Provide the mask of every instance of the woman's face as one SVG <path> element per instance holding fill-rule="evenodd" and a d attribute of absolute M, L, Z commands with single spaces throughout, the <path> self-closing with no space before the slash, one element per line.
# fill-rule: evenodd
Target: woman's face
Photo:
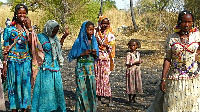
<path fill-rule="evenodd" d="M 27 13 L 25 9 L 26 8 L 20 8 L 17 13 L 17 21 L 21 23 L 23 23 L 26 17 Z"/>
<path fill-rule="evenodd" d="M 88 38 L 91 39 L 91 38 L 94 34 L 94 26 L 93 25 L 89 25 L 86 30 Z"/>
<path fill-rule="evenodd" d="M 59 28 L 59 26 L 56 26 L 52 32 L 52 33 L 51 37 L 54 38 L 58 32 Z"/>
<path fill-rule="evenodd" d="M 181 31 L 185 32 L 189 31 L 192 27 L 193 23 L 193 19 L 191 15 L 192 14 L 185 14 L 185 16 L 184 14 L 180 25 Z"/>
<path fill-rule="evenodd" d="M 107 19 L 103 19 L 101 23 L 101 28 L 102 30 L 106 30 L 108 28 L 109 24 L 109 20 Z"/>

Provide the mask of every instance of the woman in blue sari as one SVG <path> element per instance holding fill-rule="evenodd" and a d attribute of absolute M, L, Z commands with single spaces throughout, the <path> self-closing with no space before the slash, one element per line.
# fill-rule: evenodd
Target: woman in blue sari
<path fill-rule="evenodd" d="M 33 95 L 32 103 L 31 112 L 49 112 L 53 111 L 58 112 L 66 112 L 66 107 L 65 102 L 63 89 L 62 80 L 60 69 L 60 65 L 63 65 L 64 58 L 62 56 L 62 52 L 60 43 L 56 35 L 59 29 L 59 24 L 54 20 L 48 20 L 44 27 L 43 33 L 41 33 L 37 35 L 39 40 L 42 45 L 43 50 L 45 54 L 43 65 L 41 66 L 36 78 Z"/>
<path fill-rule="evenodd" d="M 32 35 L 29 34 L 31 34 L 33 29 L 32 30 L 31 22 L 29 18 L 27 18 L 28 10 L 27 6 L 26 6 L 22 4 L 18 4 L 17 6 L 16 4 L 13 20 L 11 26 L 7 26 L 4 31 L 4 35 L 3 36 L 5 49 L 4 50 L 3 72 L 3 76 L 6 77 L 7 75 L 7 79 L 8 87 L 7 85 L 8 91 L 8 96 L 10 105 L 10 109 L 14 112 L 18 111 L 16 110 L 18 109 L 22 109 L 22 112 L 26 112 L 26 110 L 27 106 L 31 104 L 31 85 L 30 81 L 31 75 L 31 59 L 32 61 L 30 50 L 32 43 L 31 44 Z"/>
<path fill-rule="evenodd" d="M 99 55 L 98 52 L 99 52 L 98 45 L 96 39 L 94 35 L 94 25 L 92 22 L 88 21 L 87 21 L 82 24 L 78 37 L 74 43 L 72 48 L 68 56 L 68 60 L 70 63 L 73 59 L 77 59 L 77 64 L 75 69 L 76 81 L 76 106 L 75 111 L 78 112 L 84 112 L 82 111 L 90 112 L 94 112 L 97 110 L 96 105 L 96 86 L 94 70 L 94 63 L 96 59 L 97 59 Z"/>

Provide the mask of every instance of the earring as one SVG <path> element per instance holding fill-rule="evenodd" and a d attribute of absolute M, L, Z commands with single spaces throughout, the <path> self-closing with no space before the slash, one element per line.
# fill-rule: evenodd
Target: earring
<path fill-rule="evenodd" d="M 17 18 L 17 14 L 15 17 Z"/>

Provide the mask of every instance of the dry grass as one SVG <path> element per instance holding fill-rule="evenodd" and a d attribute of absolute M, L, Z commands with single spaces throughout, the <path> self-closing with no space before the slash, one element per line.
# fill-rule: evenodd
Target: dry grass
<path fill-rule="evenodd" d="M 147 56 L 147 58 L 151 57 L 152 64 L 153 63 L 162 63 L 163 53 L 163 43 L 165 40 L 166 36 L 170 33 L 171 29 L 175 26 L 176 22 L 175 21 L 177 17 L 177 14 L 170 13 L 164 12 L 149 13 L 141 14 L 136 14 L 136 22 L 139 27 L 140 28 L 138 32 L 131 33 L 133 32 L 129 31 L 127 32 L 131 34 L 126 35 L 119 32 L 117 32 L 117 28 L 121 27 L 123 25 L 128 26 L 132 26 L 132 23 L 130 11 L 126 12 L 128 11 L 118 10 L 113 8 L 113 9 L 107 11 L 103 14 L 106 16 L 110 19 L 111 25 L 113 29 L 113 31 L 116 36 L 116 42 L 117 46 L 121 49 L 127 49 L 126 45 L 130 39 L 134 38 L 140 40 L 142 46 L 139 50 L 153 50 L 160 51 L 160 53 L 157 53 L 151 56 L 151 55 Z M 39 11 L 33 12 L 29 11 L 29 15 L 28 16 L 31 20 L 32 21 L 32 25 L 38 25 L 41 30 L 44 27 L 40 23 L 43 17 L 44 13 L 43 11 Z M 1 14 L 0 17 L 0 27 L 4 28 L 5 26 L 5 22 L 8 16 L 11 19 L 13 16 L 13 12 L 9 11 L 11 7 L 7 6 L 1 6 L 0 9 Z M 70 49 L 78 35 L 79 29 L 74 29 L 70 27 L 71 33 L 67 38 L 65 41 L 64 46 L 65 48 Z M 164 28 L 162 32 L 157 30 L 163 25 L 160 23 L 164 23 L 168 28 L 168 29 Z M 59 34 L 58 37 L 62 37 L 62 34 Z M 173 24 L 170 23 L 175 23 Z M 160 61 L 158 60 L 161 59 Z"/>

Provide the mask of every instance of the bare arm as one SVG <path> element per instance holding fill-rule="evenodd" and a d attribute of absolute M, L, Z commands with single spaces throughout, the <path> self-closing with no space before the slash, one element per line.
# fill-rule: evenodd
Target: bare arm
<path fill-rule="evenodd" d="M 61 45 L 61 49 L 62 47 L 65 39 L 69 34 L 69 28 L 67 27 L 64 34 L 61 39 L 60 41 Z"/>
<path fill-rule="evenodd" d="M 160 88 L 164 93 L 165 91 L 166 82 L 165 79 L 166 81 L 166 76 L 170 66 L 171 62 L 171 60 L 165 59 L 163 65 L 162 78 L 161 76 L 162 79 L 160 84 Z"/>

